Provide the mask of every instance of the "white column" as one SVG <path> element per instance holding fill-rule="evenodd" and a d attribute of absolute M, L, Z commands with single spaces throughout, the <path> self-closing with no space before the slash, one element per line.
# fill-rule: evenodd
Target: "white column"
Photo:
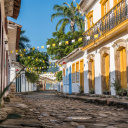
<path fill-rule="evenodd" d="M 101 85 L 101 63 L 99 50 L 98 49 L 96 54 L 95 52 L 95 94 L 102 94 Z"/>
<path fill-rule="evenodd" d="M 89 93 L 89 89 L 88 76 L 88 64 L 87 55 L 87 51 L 86 49 L 84 56 L 84 93 Z"/>
<path fill-rule="evenodd" d="M 115 81 L 114 82 L 115 78 L 115 58 L 114 54 L 115 56 L 114 49 L 113 47 L 110 47 L 110 86 L 112 82 L 113 84 Z M 111 95 L 116 95 L 116 91 L 115 91 L 114 87 L 111 86 Z"/>

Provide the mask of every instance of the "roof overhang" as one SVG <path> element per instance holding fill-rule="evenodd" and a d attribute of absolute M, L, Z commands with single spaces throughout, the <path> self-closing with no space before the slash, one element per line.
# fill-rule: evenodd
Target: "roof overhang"
<path fill-rule="evenodd" d="M 5 12 L 6 16 L 13 17 L 11 18 L 17 19 L 20 11 L 21 1 L 22 0 L 5 0 L 4 2 L 5 8 Z"/>
<path fill-rule="evenodd" d="M 14 66 L 17 66 L 22 69 L 24 66 L 19 63 L 20 62 L 11 61 L 11 64 L 14 64 Z"/>
<path fill-rule="evenodd" d="M 8 21 L 8 29 L 16 29 L 13 27 L 17 27 L 17 31 L 16 40 L 16 50 L 18 50 L 19 43 L 21 30 L 22 26 L 14 22 L 8 20 L 7 23 Z"/>
<path fill-rule="evenodd" d="M 83 52 L 82 49 L 84 47 L 79 47 L 81 48 L 78 48 L 73 51 L 68 55 L 67 56 L 62 58 L 62 59 L 56 62 L 59 64 L 63 64 L 63 60 L 65 62 L 70 61 L 68 60 L 74 57 L 80 53 Z"/>
<path fill-rule="evenodd" d="M 81 0 L 79 4 L 82 10 L 86 13 L 87 13 L 89 8 L 93 5 L 94 2 L 98 0 Z"/>

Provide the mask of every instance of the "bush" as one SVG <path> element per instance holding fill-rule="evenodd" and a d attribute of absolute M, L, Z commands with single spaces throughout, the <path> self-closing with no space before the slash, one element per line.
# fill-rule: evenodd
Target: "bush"
<path fill-rule="evenodd" d="M 119 80 L 114 80 L 114 83 L 112 83 L 112 88 L 113 86 L 116 91 L 116 94 L 119 95 L 124 95 L 124 93 L 126 93 L 125 96 L 127 94 L 127 90 L 122 88 L 122 87 Z"/>
<path fill-rule="evenodd" d="M 91 88 L 90 90 L 90 94 L 94 94 L 95 92 L 94 93 L 94 88 Z"/>
<path fill-rule="evenodd" d="M 56 80 L 60 82 L 62 81 L 62 71 L 58 71 L 60 72 L 57 72 L 56 76 Z"/>
<path fill-rule="evenodd" d="M 28 72 L 26 70 L 25 75 L 28 81 L 32 83 L 36 83 L 39 79 L 39 75 L 34 73 Z"/>
<path fill-rule="evenodd" d="M 82 84 L 79 88 L 79 93 L 82 94 L 84 93 L 84 88 L 83 90 Z"/>

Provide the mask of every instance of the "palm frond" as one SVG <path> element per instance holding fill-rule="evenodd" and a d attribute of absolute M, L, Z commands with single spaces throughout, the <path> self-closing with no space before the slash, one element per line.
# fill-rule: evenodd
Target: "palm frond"
<path fill-rule="evenodd" d="M 21 35 L 25 33 L 25 30 L 21 30 L 20 36 Z"/>
<path fill-rule="evenodd" d="M 61 5 L 63 6 L 57 5 L 56 4 L 53 8 L 53 10 L 57 11 L 58 12 L 63 12 L 64 8 L 66 7 L 66 8 L 68 7 Z"/>
<path fill-rule="evenodd" d="M 30 40 L 25 36 L 20 36 L 20 42 L 29 42 Z"/>
<path fill-rule="evenodd" d="M 56 26 L 56 32 L 58 29 L 58 27 L 62 22 L 69 21 L 69 19 L 65 18 L 60 20 L 59 21 Z"/>
<path fill-rule="evenodd" d="M 63 13 L 54 13 L 56 14 L 52 14 L 51 18 L 51 22 L 55 17 L 57 17 L 63 16 Z"/>
<path fill-rule="evenodd" d="M 76 10 L 76 8 L 73 3 L 72 1 L 71 4 L 71 5 L 66 2 L 65 2 L 60 6 L 61 5 L 56 5 L 52 8 L 57 11 L 54 15 L 53 13 L 51 17 L 51 21 L 56 17 L 62 17 L 63 19 L 66 18 L 70 20 L 66 21 L 61 19 L 61 21 L 60 19 L 56 26 L 56 30 L 57 30 L 59 25 L 62 24 L 61 28 L 59 29 L 63 31 L 64 31 L 65 28 L 64 28 L 68 23 L 69 25 L 69 22 L 73 21 L 75 22 L 74 26 L 71 27 L 74 28 L 73 32 L 74 30 L 75 32 L 75 24 L 79 29 L 80 30 L 84 29 L 84 20 L 80 13 L 79 14 Z"/>
<path fill-rule="evenodd" d="M 65 27 L 69 24 L 70 24 L 70 23 L 69 19 L 65 19 L 62 24 L 60 30 L 61 31 L 65 32 L 63 31 L 65 31 Z"/>
<path fill-rule="evenodd" d="M 19 47 L 20 49 L 24 49 L 25 48 L 25 44 L 21 42 L 19 42 Z"/>
<path fill-rule="evenodd" d="M 66 2 L 64 2 L 63 5 L 67 5 L 70 9 L 71 6 Z"/>

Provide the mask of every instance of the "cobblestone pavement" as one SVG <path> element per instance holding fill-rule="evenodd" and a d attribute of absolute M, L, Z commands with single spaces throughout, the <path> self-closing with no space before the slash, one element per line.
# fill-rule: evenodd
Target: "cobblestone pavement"
<path fill-rule="evenodd" d="M 0 124 L 0 128 L 6 128 L 4 127 L 13 128 L 31 128 L 29 127 L 36 128 L 128 128 L 128 110 L 121 108 L 111 107 L 107 106 L 103 106 L 86 103 L 83 102 L 85 101 L 74 100 L 57 97 L 54 93 L 48 93 L 38 92 L 40 93 L 35 92 L 28 95 L 23 95 L 22 98 L 15 98 L 9 103 L 4 105 L 7 106 L 0 112 L 1 118 L 4 118 L 4 115 L 7 115 L 7 113 L 16 113 L 21 115 L 22 117 L 19 119 L 8 119 L 2 123 Z M 8 111 L 6 112 L 4 114 L 4 111 Z"/>

